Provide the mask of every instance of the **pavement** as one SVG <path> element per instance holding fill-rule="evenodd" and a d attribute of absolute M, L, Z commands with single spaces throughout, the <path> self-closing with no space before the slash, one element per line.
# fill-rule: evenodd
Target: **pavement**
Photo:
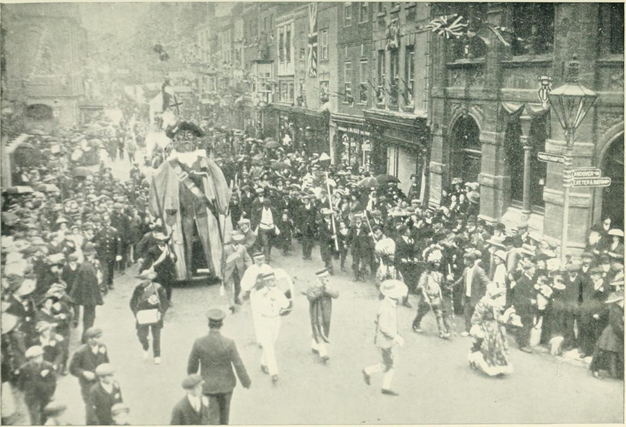
<path fill-rule="evenodd" d="M 276 386 L 260 369 L 261 350 L 255 344 L 249 301 L 237 312 L 226 317 L 222 333 L 234 339 L 252 381 L 251 389 L 236 386 L 231 405 L 231 424 L 417 424 L 522 423 L 623 423 L 624 382 L 608 379 L 600 380 L 593 378 L 588 369 L 542 354 L 525 354 L 515 348 L 514 340 L 509 336 L 514 373 L 504 378 L 489 378 L 469 368 L 467 361 L 470 339 L 457 336 L 445 341 L 438 337 L 434 316 L 429 313 L 421 324 L 425 333 L 417 335 L 410 328 L 416 309 L 398 308 L 399 331 L 407 342 L 399 350 L 393 387 L 400 395 L 396 397 L 381 395 L 381 376 L 373 377 L 370 387 L 363 382 L 361 369 L 380 360 L 374 344 L 374 321 L 379 302 L 377 289 L 370 283 L 352 282 L 350 272 L 338 272 L 330 281 L 340 292 L 339 298 L 334 301 L 328 364 L 324 364 L 310 351 L 310 329 L 307 298 L 299 292 L 315 279 L 314 272 L 323 266 L 316 246 L 313 261 L 302 261 L 299 245 L 295 244 L 295 254 L 285 257 L 273 250 L 272 266 L 285 269 L 292 276 L 296 290 L 295 307 L 291 314 L 282 318 L 282 326 L 276 348 L 280 375 Z M 180 384 L 186 373 L 187 359 L 194 340 L 208 332 L 205 314 L 210 307 L 227 307 L 226 298 L 219 295 L 219 285 L 198 285 L 174 288 L 173 297 L 174 308 L 167 313 L 162 334 L 162 362 L 159 366 L 143 359 L 128 301 L 138 280 L 134 278 L 138 266 L 134 266 L 115 280 L 115 289 L 105 297 L 105 304 L 97 309 L 96 325 L 104 330 L 103 341 L 107 344 L 125 402 L 131 407 L 131 423 L 139 425 L 169 424 L 172 407 L 185 395 Z M 76 377 L 68 376 L 60 379 L 56 399 L 68 404 L 67 421 L 72 424 L 84 424 L 84 410 Z M 113 168 L 116 175 L 126 170 L 127 163 Z M 459 333 L 462 326 L 462 318 L 456 318 Z M 411 302 L 417 307 L 416 296 L 412 295 Z M 79 338 L 80 327 L 73 334 Z"/>

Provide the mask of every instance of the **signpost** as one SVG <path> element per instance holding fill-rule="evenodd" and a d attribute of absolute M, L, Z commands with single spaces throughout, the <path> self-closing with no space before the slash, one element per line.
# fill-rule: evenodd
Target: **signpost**
<path fill-rule="evenodd" d="M 577 169 L 572 169 L 571 172 L 572 178 L 600 178 L 601 176 L 601 170 L 597 168 L 575 168 Z"/>
<path fill-rule="evenodd" d="M 561 155 L 542 152 L 538 152 L 537 155 L 538 160 L 543 162 L 556 163 L 566 164 L 566 157 Z"/>
<path fill-rule="evenodd" d="M 573 178 L 571 181 L 571 187 L 609 187 L 611 184 L 611 177 L 598 177 L 596 178 Z"/>

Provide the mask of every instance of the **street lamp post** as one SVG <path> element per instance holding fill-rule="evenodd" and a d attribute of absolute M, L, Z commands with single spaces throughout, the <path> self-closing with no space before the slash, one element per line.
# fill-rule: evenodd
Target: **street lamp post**
<path fill-rule="evenodd" d="M 568 65 L 568 73 L 567 82 L 558 88 L 551 91 L 549 95 L 549 101 L 564 131 L 566 144 L 565 153 L 565 160 L 563 174 L 564 197 L 561 242 L 561 263 L 564 264 L 568 237 L 570 192 L 571 182 L 571 172 L 569 168 L 572 164 L 573 147 L 576 139 L 576 130 L 597 100 L 597 94 L 591 90 L 578 83 L 578 77 L 580 65 L 575 54 Z"/>

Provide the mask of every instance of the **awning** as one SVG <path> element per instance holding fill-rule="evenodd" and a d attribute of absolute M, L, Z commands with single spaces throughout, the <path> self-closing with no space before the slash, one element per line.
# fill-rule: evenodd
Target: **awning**
<path fill-rule="evenodd" d="M 525 105 L 521 103 L 509 103 L 503 102 L 501 104 L 504 111 L 507 116 L 507 120 L 508 119 L 515 117 L 519 117 L 523 111 L 525 107 Z"/>
<path fill-rule="evenodd" d="M 543 116 L 549 112 L 550 108 L 549 105 L 545 110 L 541 104 L 539 104 L 527 103 L 525 109 L 526 113 L 534 119 L 539 118 Z"/>

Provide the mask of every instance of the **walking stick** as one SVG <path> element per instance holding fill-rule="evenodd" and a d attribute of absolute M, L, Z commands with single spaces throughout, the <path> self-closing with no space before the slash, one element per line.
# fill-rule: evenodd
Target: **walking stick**
<path fill-rule="evenodd" d="M 336 226 L 334 218 L 334 213 L 331 198 L 332 200 L 332 197 L 330 185 L 328 179 L 328 172 L 326 172 L 326 181 L 328 196 L 329 206 L 333 214 L 331 214 L 331 222 L 333 230 L 334 242 L 336 251 L 339 252 L 339 245 L 337 233 Z"/>
<path fill-rule="evenodd" d="M 455 314 L 454 305 L 454 296 L 453 291 L 450 292 L 451 312 L 451 325 L 453 330 L 453 334 L 456 338 L 457 335 L 455 318 L 456 318 Z M 451 277 L 452 274 L 450 265 L 448 264 L 448 273 Z M 442 300 L 443 302 L 443 297 Z"/>

